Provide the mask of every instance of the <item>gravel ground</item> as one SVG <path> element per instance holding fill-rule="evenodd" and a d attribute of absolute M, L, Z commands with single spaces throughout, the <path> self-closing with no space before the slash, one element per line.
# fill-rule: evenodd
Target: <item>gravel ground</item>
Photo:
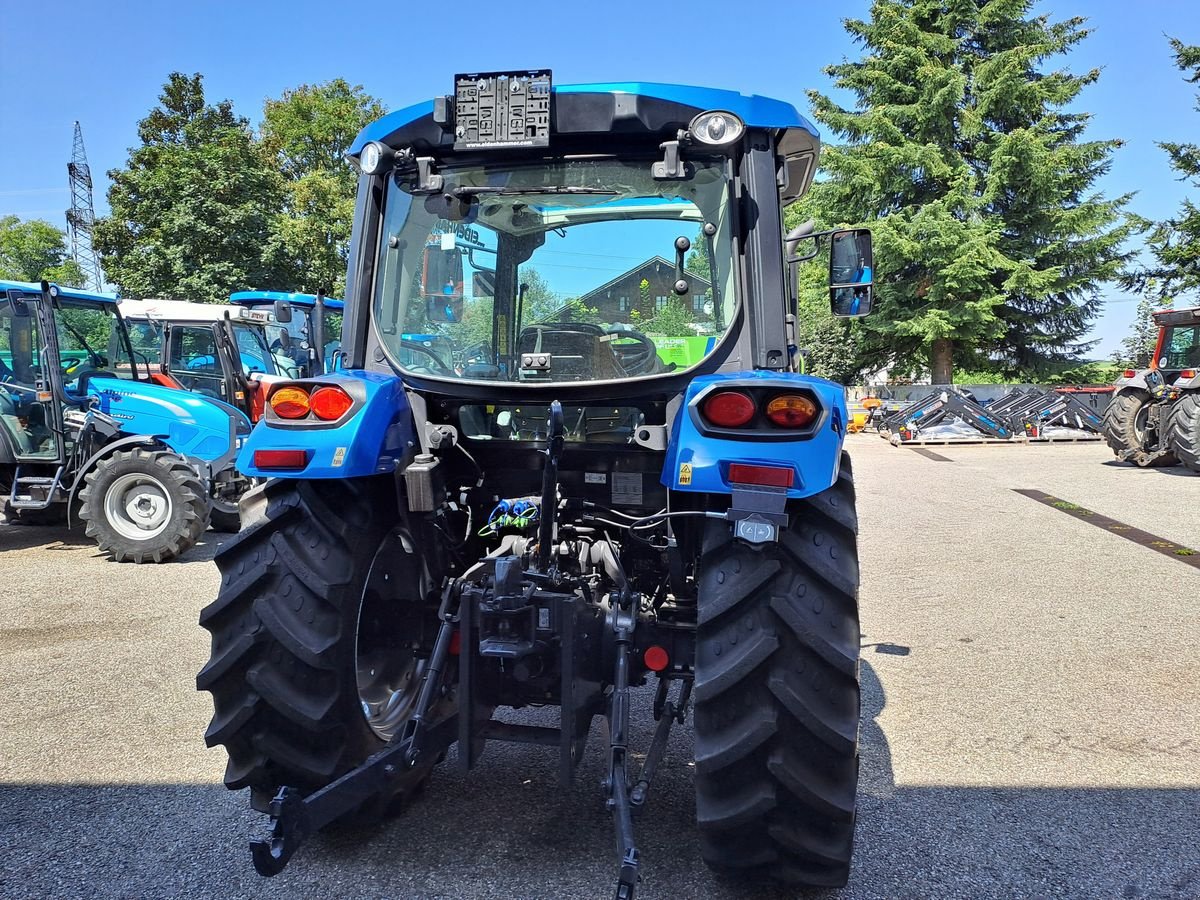
<path fill-rule="evenodd" d="M 861 522 L 864 714 L 860 813 L 854 873 L 848 889 L 809 897 L 1200 897 L 1200 681 L 1194 655 L 1200 640 L 1200 571 L 1012 492 L 1013 487 L 1043 490 L 1176 542 L 1200 548 L 1200 477 L 1114 466 L 1100 445 L 935 447 L 943 463 L 863 434 L 853 438 Z M 444 765 L 406 817 L 377 828 L 314 838 L 280 877 L 260 880 L 250 865 L 246 841 L 265 821 L 220 785 L 225 754 L 202 745 L 210 700 L 194 690 L 194 676 L 207 657 L 207 635 L 195 624 L 200 608 L 216 593 L 215 534 L 181 563 L 140 567 L 107 563 L 77 532 L 0 524 L 0 896 L 239 897 L 587 898 L 608 896 L 615 873 L 612 830 L 596 787 L 603 768 L 603 728 L 594 733 L 574 791 L 561 792 L 545 749 L 494 744 L 469 776 Z M 702 867 L 694 834 L 689 732 L 677 731 L 638 829 L 643 851 L 642 898 L 783 898 L 782 894 L 715 882 Z M 634 742 L 645 748 L 652 725 L 645 691 L 635 709 Z"/>

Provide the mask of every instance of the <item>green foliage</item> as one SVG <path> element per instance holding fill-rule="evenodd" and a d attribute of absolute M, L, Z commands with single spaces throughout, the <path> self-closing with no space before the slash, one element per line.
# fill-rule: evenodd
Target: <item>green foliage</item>
<path fill-rule="evenodd" d="M 860 351 L 859 343 L 860 325 L 855 321 L 835 318 L 829 311 L 828 272 L 828 249 L 815 260 L 800 266 L 798 276 L 797 346 L 805 359 L 807 373 L 845 384 L 856 382 L 870 368 Z"/>
<path fill-rule="evenodd" d="M 112 214 L 96 223 L 94 243 L 107 276 L 129 297 L 155 296 L 210 301 L 223 300 L 231 291 L 254 287 L 286 288 L 281 267 L 267 259 L 275 211 L 281 208 L 285 189 L 281 178 L 265 160 L 245 120 L 235 115 L 229 100 L 213 105 L 205 100 L 201 75 L 188 76 L 172 72 L 155 107 L 139 124 L 140 146 L 131 149 L 126 167 L 108 172 L 112 184 L 107 195 Z"/>
<path fill-rule="evenodd" d="M 285 287 L 313 292 L 321 288 L 342 297 L 355 200 L 356 174 L 342 156 L 360 129 L 386 112 L 381 102 L 340 78 L 324 84 L 301 86 L 265 103 L 261 128 L 262 150 L 276 164 L 285 181 L 283 209 L 275 219 L 267 258 L 284 272 Z"/>
<path fill-rule="evenodd" d="M 0 216 L 0 278 L 28 282 L 46 280 L 64 286 L 78 287 L 84 285 L 84 277 L 76 262 L 68 256 L 64 232 L 45 221 L 38 219 L 23 222 L 16 216 Z"/>
<path fill-rule="evenodd" d="M 988 370 L 979 370 L 957 369 L 954 374 L 954 383 L 962 385 L 991 385 L 1013 383 L 1011 379 L 1000 372 Z"/>
<path fill-rule="evenodd" d="M 692 326 L 696 319 L 695 313 L 678 297 L 671 296 L 662 308 L 650 318 L 640 322 L 637 328 L 645 333 L 671 337 L 685 337 L 694 336 L 697 332 Z"/>
<path fill-rule="evenodd" d="M 1130 333 L 1122 341 L 1121 349 L 1113 354 L 1115 364 L 1136 368 L 1144 368 L 1148 366 L 1156 346 L 1159 329 L 1152 317 L 1153 312 L 1170 306 L 1170 300 L 1162 297 L 1158 281 L 1153 278 L 1146 278 L 1143 283 L 1144 289 L 1138 303 Z"/>
<path fill-rule="evenodd" d="M 1168 304 L 1178 296 L 1198 293 L 1200 288 L 1200 210 L 1192 199 L 1185 199 L 1174 216 L 1155 224 L 1144 222 L 1152 229 L 1147 238 L 1147 244 L 1155 262 L 1131 275 L 1126 284 L 1159 305 Z M 1194 188 L 1200 187 L 1200 144 L 1165 142 L 1158 145 L 1168 154 L 1172 168 Z M 1176 39 L 1170 39 L 1176 64 L 1185 74 L 1185 80 L 1193 84 L 1200 84 L 1200 46 L 1189 46 Z M 1129 340 L 1139 347 L 1144 327 L 1139 306 L 1139 317 Z M 1198 92 L 1196 109 L 1200 110 L 1200 92 Z"/>
<path fill-rule="evenodd" d="M 1080 341 L 1099 309 L 1099 287 L 1120 275 L 1128 256 L 1120 247 L 1134 226 L 1122 215 L 1127 198 L 1105 199 L 1092 185 L 1107 169 L 1118 141 L 1080 141 L 1089 115 L 1066 110 L 1099 75 L 1094 71 L 1078 76 L 1062 70 L 1045 71 L 1047 60 L 1063 55 L 1087 35 L 1083 18 L 1055 22 L 1031 14 L 1032 0 L 874 0 L 869 21 L 846 20 L 845 27 L 865 49 L 862 58 L 827 68 L 838 88 L 855 96 L 856 107 L 846 110 L 824 94 L 810 93 L 815 117 L 847 142 L 840 146 L 826 145 L 821 162 L 826 175 L 794 213 L 793 224 L 811 216 L 822 223 L 851 222 L 870 226 L 875 233 L 876 313 L 857 326 L 859 358 L 903 368 L 929 363 L 936 380 L 947 380 L 957 351 L 984 348 L 1011 369 L 1036 369 L 1076 356 L 1088 346 Z"/>

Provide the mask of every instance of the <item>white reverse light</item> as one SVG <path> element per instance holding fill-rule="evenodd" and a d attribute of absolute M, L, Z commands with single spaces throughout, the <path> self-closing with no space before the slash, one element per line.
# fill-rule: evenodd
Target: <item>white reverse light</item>
<path fill-rule="evenodd" d="M 742 136 L 745 130 L 745 125 L 735 114 L 726 111 L 716 110 L 702 113 L 694 118 L 689 127 L 689 132 L 697 142 L 714 147 L 725 147 L 736 143 Z"/>
<path fill-rule="evenodd" d="M 384 164 L 391 157 L 391 150 L 378 141 L 372 141 L 365 144 L 360 155 L 359 163 L 362 172 L 372 176 L 382 169 Z"/>

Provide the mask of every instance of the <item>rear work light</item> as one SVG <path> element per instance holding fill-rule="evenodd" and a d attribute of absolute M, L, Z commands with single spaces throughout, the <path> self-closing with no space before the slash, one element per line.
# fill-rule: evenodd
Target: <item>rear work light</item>
<path fill-rule="evenodd" d="M 754 418 L 756 405 L 752 397 L 740 391 L 718 391 L 708 396 L 702 403 L 701 412 L 704 418 L 713 425 L 726 428 L 736 428 L 744 426 Z"/>
<path fill-rule="evenodd" d="M 729 467 L 729 481 L 733 484 L 753 485 L 782 488 L 788 488 L 792 486 L 794 479 L 794 471 L 791 467 L 768 466 L 739 463 L 731 463 Z"/>
<path fill-rule="evenodd" d="M 768 421 L 777 426 L 787 428 L 800 428 L 806 426 L 816 419 L 818 412 L 818 408 L 815 402 L 807 396 L 796 394 L 781 394 L 770 400 L 767 405 L 765 410 Z"/>
<path fill-rule="evenodd" d="M 300 387 L 282 387 L 274 391 L 269 399 L 270 406 L 277 415 L 286 419 L 299 419 L 307 415 L 310 409 L 310 399 L 308 393 Z"/>
<path fill-rule="evenodd" d="M 324 386 L 315 390 L 308 399 L 310 408 L 317 418 L 327 421 L 333 421 L 342 417 L 353 406 L 353 400 L 342 388 L 334 386 Z"/>
<path fill-rule="evenodd" d="M 254 451 L 253 460 L 254 466 L 261 469 L 296 470 L 305 468 L 308 461 L 308 450 L 278 450 L 262 449 Z"/>

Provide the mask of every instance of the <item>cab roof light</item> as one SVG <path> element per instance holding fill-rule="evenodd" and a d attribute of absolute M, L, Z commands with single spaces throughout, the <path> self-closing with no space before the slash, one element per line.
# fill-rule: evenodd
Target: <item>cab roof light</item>
<path fill-rule="evenodd" d="M 793 486 L 795 473 L 791 467 L 770 466 L 739 463 L 731 463 L 729 467 L 729 480 L 731 484 L 751 485 L 782 488 L 789 488 Z"/>
<path fill-rule="evenodd" d="M 260 449 L 253 452 L 253 463 L 256 468 L 265 469 L 288 470 L 298 470 L 303 469 L 308 465 L 309 451 L 301 449 Z"/>
<path fill-rule="evenodd" d="M 310 410 L 310 398 L 306 390 L 297 386 L 282 386 L 273 391 L 268 401 L 275 414 L 284 419 L 299 419 L 307 416 Z"/>

